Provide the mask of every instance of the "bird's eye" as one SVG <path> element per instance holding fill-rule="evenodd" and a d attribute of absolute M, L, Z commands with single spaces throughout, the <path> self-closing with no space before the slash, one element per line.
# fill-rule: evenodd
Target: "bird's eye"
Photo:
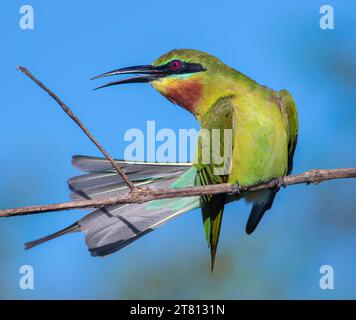
<path fill-rule="evenodd" d="M 182 66 L 182 62 L 179 60 L 173 60 L 172 62 L 171 60 L 170 67 L 172 71 L 176 71 L 180 69 Z"/>

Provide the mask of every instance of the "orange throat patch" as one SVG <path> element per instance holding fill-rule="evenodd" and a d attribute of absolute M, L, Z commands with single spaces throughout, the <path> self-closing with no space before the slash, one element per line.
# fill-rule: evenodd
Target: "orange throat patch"
<path fill-rule="evenodd" d="M 199 79 L 188 79 L 179 81 L 173 86 L 171 86 L 162 94 L 173 103 L 178 105 L 189 111 L 194 114 L 197 106 L 202 97 L 203 93 L 203 85 Z"/>

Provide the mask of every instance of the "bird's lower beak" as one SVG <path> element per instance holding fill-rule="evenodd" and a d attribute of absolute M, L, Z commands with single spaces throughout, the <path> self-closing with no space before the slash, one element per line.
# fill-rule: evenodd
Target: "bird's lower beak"
<path fill-rule="evenodd" d="M 135 76 L 130 78 L 126 78 L 116 81 L 107 83 L 107 84 L 98 87 L 93 90 L 96 90 L 105 87 L 122 84 L 129 83 L 143 83 L 152 81 L 162 77 L 166 76 L 166 74 L 163 70 L 151 65 L 144 65 L 142 66 L 127 67 L 115 70 L 96 76 L 91 80 L 109 76 L 127 74 L 138 74 Z"/>

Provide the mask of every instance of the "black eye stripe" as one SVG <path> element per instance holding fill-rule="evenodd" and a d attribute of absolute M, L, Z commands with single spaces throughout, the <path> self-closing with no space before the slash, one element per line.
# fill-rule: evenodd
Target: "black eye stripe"
<path fill-rule="evenodd" d="M 158 69 L 167 74 L 175 74 L 194 73 L 203 71 L 207 70 L 201 65 L 197 63 L 192 63 L 186 62 L 179 60 L 175 59 L 163 65 L 157 67 L 157 69 Z M 179 61 L 181 64 L 180 68 L 176 69 L 177 70 L 172 70 L 171 65 L 172 61 Z"/>

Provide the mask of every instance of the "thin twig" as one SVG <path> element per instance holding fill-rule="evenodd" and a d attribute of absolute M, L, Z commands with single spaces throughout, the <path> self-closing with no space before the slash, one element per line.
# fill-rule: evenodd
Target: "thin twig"
<path fill-rule="evenodd" d="M 79 119 L 65 103 L 51 90 L 40 81 L 25 67 L 19 66 L 17 69 L 24 73 L 27 76 L 50 95 L 62 108 L 66 113 L 82 130 L 88 137 L 97 147 L 101 152 L 110 162 L 118 173 L 122 178 L 131 190 L 135 189 L 134 185 L 125 173 L 115 161 L 89 131 Z"/>
<path fill-rule="evenodd" d="M 153 200 L 160 199 L 195 196 L 224 193 L 243 193 L 249 191 L 255 191 L 263 189 L 273 188 L 281 185 L 286 186 L 305 183 L 318 183 L 327 180 L 346 178 L 356 178 L 356 168 L 341 168 L 339 169 L 331 169 L 327 170 L 317 169 L 312 170 L 299 174 L 286 176 L 281 178 L 239 189 L 236 185 L 224 184 L 202 186 L 172 189 L 173 188 L 158 189 L 148 188 L 147 190 L 136 189 L 122 196 L 90 200 L 85 200 L 66 202 L 54 204 L 22 207 L 0 210 L 0 217 L 6 217 L 67 210 L 74 209 L 95 208 L 123 203 L 141 203 Z"/>

